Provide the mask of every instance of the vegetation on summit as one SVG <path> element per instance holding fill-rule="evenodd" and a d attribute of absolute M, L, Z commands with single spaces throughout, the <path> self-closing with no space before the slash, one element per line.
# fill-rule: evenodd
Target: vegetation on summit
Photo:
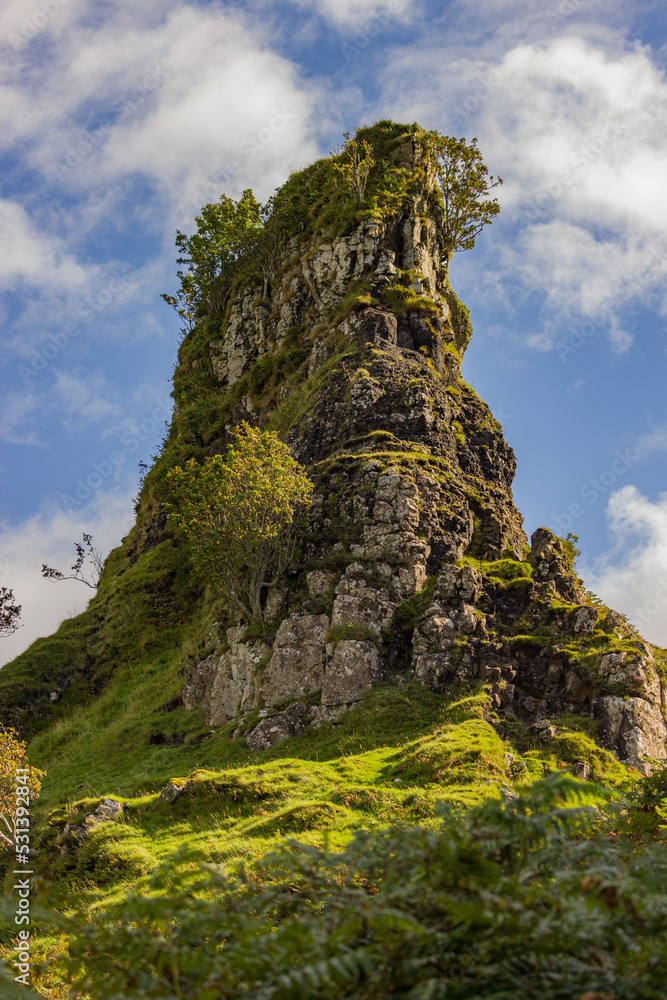
<path fill-rule="evenodd" d="M 177 230 L 176 246 L 183 256 L 178 257 L 180 286 L 175 295 L 163 293 L 162 298 L 177 311 L 185 323 L 183 334 L 193 331 L 197 317 L 223 313 L 235 281 L 263 277 L 265 297 L 269 275 L 275 266 L 286 235 L 305 236 L 316 219 L 319 226 L 341 233 L 365 215 L 371 217 L 392 212 L 406 195 L 409 178 L 401 168 L 388 169 L 386 160 L 394 142 L 406 138 L 392 121 L 381 121 L 358 130 L 354 136 L 345 131 L 343 143 L 326 158 L 293 176 L 263 207 L 248 188 L 237 202 L 223 193 L 218 202 L 206 204 L 195 219 L 196 231 L 191 237 Z M 489 197 L 491 190 L 502 183 L 502 179 L 491 176 L 474 138 L 470 142 L 414 126 L 414 136 L 422 142 L 427 158 L 432 162 L 436 179 L 435 193 L 445 250 L 450 254 L 474 247 L 476 237 L 501 209 L 497 200 Z M 310 218 L 304 219 L 303 201 L 313 197 Z"/>
<path fill-rule="evenodd" d="M 497 200 L 488 197 L 491 190 L 503 183 L 502 178 L 493 178 L 484 162 L 475 137 L 470 141 L 441 135 L 436 131 L 429 133 L 429 148 L 434 160 L 439 192 L 442 200 L 443 212 L 442 227 L 446 250 L 450 253 L 474 248 L 476 238 L 501 210 Z"/>

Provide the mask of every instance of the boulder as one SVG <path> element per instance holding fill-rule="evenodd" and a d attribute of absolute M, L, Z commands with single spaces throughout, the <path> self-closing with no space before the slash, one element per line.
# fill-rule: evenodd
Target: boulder
<path fill-rule="evenodd" d="M 645 758 L 665 759 L 666 753 L 667 727 L 659 707 L 650 703 L 642 698 L 626 698 L 614 695 L 606 695 L 597 698 L 593 706 L 594 714 L 601 720 L 601 735 L 607 746 L 616 752 L 621 760 L 635 767 L 644 774 L 650 774 L 652 770 L 650 763 Z"/>
<path fill-rule="evenodd" d="M 122 804 L 115 800 L 106 797 L 96 808 L 93 812 L 87 815 L 81 825 L 66 825 L 63 832 L 64 835 L 72 835 L 78 839 L 82 839 L 100 825 L 114 820 L 120 815 L 123 810 Z"/>
<path fill-rule="evenodd" d="M 372 631 L 379 637 L 391 623 L 396 606 L 390 599 L 388 590 L 368 587 L 365 580 L 346 575 L 337 586 L 331 621 L 332 627 L 353 624 L 364 626 Z"/>
<path fill-rule="evenodd" d="M 623 651 L 606 654 L 602 657 L 599 670 L 601 678 L 608 684 L 618 685 L 626 688 L 629 693 L 646 699 L 657 706 L 661 704 L 661 690 L 660 681 L 655 666 L 655 662 L 652 654 L 644 655 Z"/>
<path fill-rule="evenodd" d="M 572 625 L 574 633 L 578 635 L 587 635 L 592 633 L 597 622 L 598 614 L 597 608 L 589 605 L 583 605 L 576 610 L 573 614 Z"/>
<path fill-rule="evenodd" d="M 219 658 L 217 666 L 203 701 L 203 706 L 207 725 L 214 726 L 223 725 L 236 717 L 240 711 L 246 711 L 254 706 L 256 692 L 255 687 L 256 673 L 266 647 L 262 640 L 241 641 L 245 630 L 243 626 L 227 629 L 228 650 Z"/>
<path fill-rule="evenodd" d="M 305 730 L 311 711 L 311 707 L 303 703 L 295 703 L 282 713 L 262 720 L 246 737 L 246 742 L 250 748 L 256 751 L 266 750 L 291 736 L 301 735 Z"/>
<path fill-rule="evenodd" d="M 301 697 L 318 690 L 322 687 L 324 664 L 324 649 L 329 623 L 327 615 L 305 615 L 288 619 L 282 623 L 277 633 L 272 655 L 263 676 L 262 695 L 265 705 L 269 706 Z"/>
<path fill-rule="evenodd" d="M 322 696 L 321 700 L 323 705 L 339 705 L 359 701 L 369 692 L 373 684 L 385 679 L 382 664 L 375 644 L 367 641 L 341 640 L 336 645 L 333 655 L 327 664 L 322 687 Z"/>
<path fill-rule="evenodd" d="M 187 780 L 181 780 L 168 783 L 162 790 L 159 796 L 160 800 L 164 801 L 170 804 L 183 794 L 191 782 Z"/>
<path fill-rule="evenodd" d="M 455 565 L 445 565 L 438 576 L 435 594 L 437 598 L 447 601 L 453 601 L 459 604 L 475 605 L 482 588 L 483 578 L 482 574 L 472 566 L 459 567 Z"/>
<path fill-rule="evenodd" d="M 306 578 L 309 594 L 312 599 L 319 599 L 325 597 L 333 588 L 335 578 L 333 574 L 322 570 L 315 570 L 307 573 Z"/>

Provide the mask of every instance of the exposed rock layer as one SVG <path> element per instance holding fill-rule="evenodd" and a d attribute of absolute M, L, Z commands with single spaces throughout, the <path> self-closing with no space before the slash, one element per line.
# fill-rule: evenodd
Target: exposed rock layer
<path fill-rule="evenodd" d="M 451 288 L 432 193 L 432 181 L 421 145 L 412 138 L 398 146 L 393 160 L 417 176 L 412 195 L 394 215 L 360 222 L 349 235 L 287 240 L 282 261 L 264 289 L 248 288 L 236 294 L 220 337 L 210 343 L 210 358 L 221 392 L 234 395 L 234 410 L 216 446 L 223 449 L 241 418 L 269 426 L 277 413 L 294 456 L 307 467 L 316 484 L 303 551 L 287 577 L 267 595 L 267 632 L 262 638 L 244 639 L 245 623 L 237 623 L 191 674 L 182 697 L 188 709 L 200 703 L 211 726 L 239 718 L 250 746 L 259 750 L 338 716 L 384 678 L 412 677 L 438 693 L 460 683 L 486 682 L 497 716 L 515 715 L 528 726 L 566 712 L 598 722 L 601 740 L 627 762 L 646 770 L 645 756 L 665 757 L 664 696 L 651 646 L 641 641 L 621 616 L 591 605 L 574 574 L 569 546 L 546 529 L 536 531 L 529 548 L 511 492 L 516 460 L 488 408 L 461 378 L 461 360 L 472 330 Z M 252 391 L 262 358 L 284 359 L 289 346 L 301 367 L 271 397 Z M 242 720 L 258 710 L 265 716 L 248 731 Z"/>

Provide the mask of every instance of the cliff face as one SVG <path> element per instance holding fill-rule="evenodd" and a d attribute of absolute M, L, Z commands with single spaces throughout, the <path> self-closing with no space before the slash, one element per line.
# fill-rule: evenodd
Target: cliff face
<path fill-rule="evenodd" d="M 361 219 L 344 234 L 321 230 L 315 218 L 308 233 L 288 236 L 268 281 L 236 292 L 218 337 L 208 342 L 208 356 L 188 363 L 210 366 L 225 406 L 223 421 L 207 442 L 210 451 L 223 450 L 240 419 L 279 429 L 317 486 L 302 550 L 289 575 L 266 595 L 267 633 L 249 638 L 245 622 L 217 626 L 209 653 L 191 672 L 182 698 L 189 709 L 202 704 L 211 726 L 239 718 L 236 734 L 258 750 L 336 717 L 360 701 L 377 680 L 413 678 L 439 693 L 460 682 L 486 681 L 500 725 L 533 726 L 537 736 L 555 732 L 549 716 L 570 713 L 597 719 L 602 741 L 627 761 L 643 769 L 642 755 L 665 756 L 663 693 L 654 654 L 619 615 L 589 603 L 573 571 L 572 546 L 540 528 L 528 546 L 511 492 L 516 460 L 490 410 L 461 378 L 461 361 L 472 333 L 467 314 L 450 287 L 429 163 L 418 133 L 403 135 L 386 154 L 387 169 L 406 179 L 400 205 L 376 218 Z"/>
<path fill-rule="evenodd" d="M 289 179 L 275 199 L 282 225 L 263 272 L 236 282 L 224 316 L 201 316 L 182 344 L 174 378 L 175 418 L 163 452 L 143 484 L 135 528 L 107 561 L 98 594 L 85 614 L 63 625 L 55 636 L 39 641 L 0 675 L 0 719 L 29 734 L 112 689 L 115 677 L 165 676 L 164 704 L 155 702 L 147 746 L 160 741 L 166 715 L 202 708 L 208 727 L 226 726 L 257 751 L 336 719 L 363 700 L 375 683 L 416 681 L 440 695 L 456 686 L 486 685 L 491 720 L 504 736 L 549 742 L 569 715 L 627 763 L 646 770 L 644 756 L 665 757 L 664 654 L 643 641 L 623 617 L 588 598 L 575 574 L 573 545 L 540 527 L 528 543 L 511 493 L 516 461 L 495 418 L 461 376 L 461 362 L 473 330 L 450 284 L 442 236 L 442 215 L 422 131 L 385 122 L 360 133 L 372 145 L 376 163 L 363 206 L 343 190 L 328 157 Z M 264 628 L 239 619 L 218 604 L 189 564 L 185 540 L 174 534 L 165 514 L 167 469 L 190 458 L 224 452 L 241 420 L 278 431 L 316 484 L 307 529 L 289 572 L 264 594 Z"/>

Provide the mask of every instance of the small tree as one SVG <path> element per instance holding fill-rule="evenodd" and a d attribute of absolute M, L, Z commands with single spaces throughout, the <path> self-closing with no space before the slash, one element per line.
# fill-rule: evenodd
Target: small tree
<path fill-rule="evenodd" d="M 437 183 L 443 206 L 443 232 L 446 251 L 450 259 L 453 252 L 474 248 L 476 238 L 487 223 L 491 222 L 501 209 L 497 199 L 489 199 L 489 192 L 503 183 L 502 178 L 493 178 L 484 163 L 475 137 L 468 144 L 464 138 L 458 139 L 433 132 L 429 134 L 429 144 L 435 167 Z"/>
<path fill-rule="evenodd" d="M 19 622 L 22 607 L 14 603 L 15 601 L 13 590 L 5 587 L 0 587 L 0 637 L 6 637 L 17 631 L 21 626 Z"/>
<path fill-rule="evenodd" d="M 265 299 L 268 294 L 271 276 L 276 273 L 285 244 L 284 233 L 278 216 L 275 211 L 275 199 L 273 195 L 260 209 L 260 215 L 261 227 L 254 232 L 249 262 L 263 281 L 263 295 Z"/>
<path fill-rule="evenodd" d="M 54 581 L 60 581 L 72 579 L 82 582 L 92 589 L 97 589 L 103 567 L 103 560 L 102 553 L 93 547 L 92 540 L 92 535 L 83 533 L 83 545 L 79 543 L 74 543 L 77 553 L 77 558 L 71 568 L 71 572 L 68 576 L 58 570 L 43 564 L 41 573 L 43 577 Z M 90 560 L 89 580 L 85 575 L 83 569 L 86 559 Z"/>
<path fill-rule="evenodd" d="M 257 231 L 261 223 L 261 207 L 248 188 L 237 202 L 223 194 L 218 202 L 205 205 L 195 220 L 198 230 L 190 237 L 177 230 L 175 243 L 182 255 L 177 260 L 178 264 L 185 265 L 186 269 L 177 273 L 182 285 L 174 297 L 163 292 L 162 298 L 176 310 L 186 323 L 185 334 L 192 328 L 200 305 L 212 313 L 223 311 L 237 271 L 239 262 L 252 246 Z"/>
<path fill-rule="evenodd" d="M 358 205 L 362 204 L 369 175 L 375 163 L 372 147 L 366 140 L 360 140 L 351 137 L 349 132 L 343 132 L 344 140 L 342 149 L 333 151 L 343 156 L 342 162 L 334 162 L 334 168 L 342 177 L 346 185 L 352 192 L 356 198 Z"/>
<path fill-rule="evenodd" d="M 199 465 L 193 457 L 186 466 L 173 468 L 168 475 L 173 494 L 169 509 L 177 524 L 191 540 L 196 562 L 208 577 L 212 587 L 222 595 L 230 607 L 235 607 L 254 620 L 262 620 L 261 589 L 273 587 L 292 559 L 296 543 L 298 515 L 305 510 L 312 494 L 313 486 L 302 467 L 292 458 L 286 445 L 279 440 L 275 432 L 263 432 L 243 422 L 238 429 L 236 442 L 229 448 L 226 459 L 214 455 Z"/>
<path fill-rule="evenodd" d="M 38 797 L 44 772 L 29 765 L 26 756 L 26 743 L 18 739 L 15 730 L 0 726 L 0 819 L 4 825 L 6 832 L 0 829 L 0 842 L 13 849 L 16 845 L 15 836 L 17 819 L 28 815 L 25 805 L 18 801 L 17 797 L 32 799 Z M 20 788 L 25 789 L 27 794 L 16 791 L 19 784 L 17 777 L 18 770 L 22 772 Z"/>

